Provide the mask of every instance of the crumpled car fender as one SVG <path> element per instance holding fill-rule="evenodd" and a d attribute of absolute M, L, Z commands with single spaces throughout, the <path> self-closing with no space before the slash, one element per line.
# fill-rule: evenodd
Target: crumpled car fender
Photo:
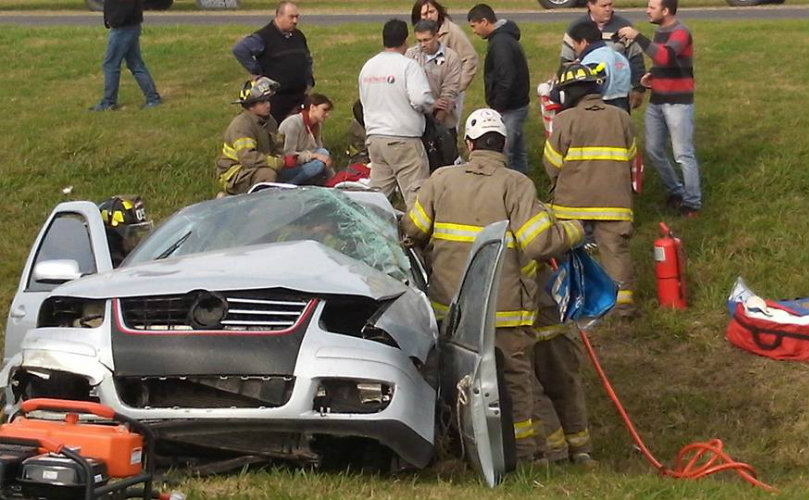
<path fill-rule="evenodd" d="M 418 359 L 421 363 L 425 363 L 428 355 L 435 345 L 438 338 L 438 328 L 428 299 L 422 292 L 411 289 L 396 300 L 377 317 L 370 320 L 374 326 L 388 333 L 397 343 L 401 349 L 409 355 Z"/>

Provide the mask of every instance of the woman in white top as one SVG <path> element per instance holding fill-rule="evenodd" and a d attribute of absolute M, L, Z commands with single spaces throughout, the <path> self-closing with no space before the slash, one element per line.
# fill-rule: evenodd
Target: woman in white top
<path fill-rule="evenodd" d="M 306 184 L 311 184 L 316 181 L 322 181 L 334 174 L 331 169 L 332 163 L 329 152 L 323 146 L 321 129 L 334 105 L 325 95 L 315 93 L 307 96 L 299 113 L 288 116 L 279 126 L 279 132 L 284 135 L 285 168 L 280 170 L 278 174 L 278 181 L 297 185 Z"/>

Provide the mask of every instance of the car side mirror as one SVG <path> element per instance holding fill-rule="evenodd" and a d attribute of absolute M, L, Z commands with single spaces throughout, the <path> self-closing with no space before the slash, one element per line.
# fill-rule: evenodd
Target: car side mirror
<path fill-rule="evenodd" d="M 65 260 L 50 260 L 41 262 L 35 265 L 33 272 L 33 280 L 41 283 L 56 284 L 60 284 L 80 278 L 82 275 L 77 261 L 64 259 Z"/>

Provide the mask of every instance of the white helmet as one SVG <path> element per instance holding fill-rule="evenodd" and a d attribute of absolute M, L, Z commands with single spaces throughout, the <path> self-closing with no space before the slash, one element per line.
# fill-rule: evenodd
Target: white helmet
<path fill-rule="evenodd" d="M 487 108 L 482 108 L 471 113 L 467 119 L 465 126 L 465 137 L 474 141 L 489 132 L 495 132 L 506 138 L 507 132 L 505 124 L 501 115 L 497 111 Z"/>

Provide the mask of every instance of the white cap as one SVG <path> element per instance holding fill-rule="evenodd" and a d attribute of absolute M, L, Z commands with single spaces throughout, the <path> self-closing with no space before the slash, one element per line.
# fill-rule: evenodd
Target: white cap
<path fill-rule="evenodd" d="M 484 108 L 473 111 L 466 120 L 465 129 L 465 137 L 469 139 L 474 140 L 489 132 L 496 132 L 504 137 L 508 136 L 505 124 L 501 115 L 497 111 L 487 108 Z"/>

